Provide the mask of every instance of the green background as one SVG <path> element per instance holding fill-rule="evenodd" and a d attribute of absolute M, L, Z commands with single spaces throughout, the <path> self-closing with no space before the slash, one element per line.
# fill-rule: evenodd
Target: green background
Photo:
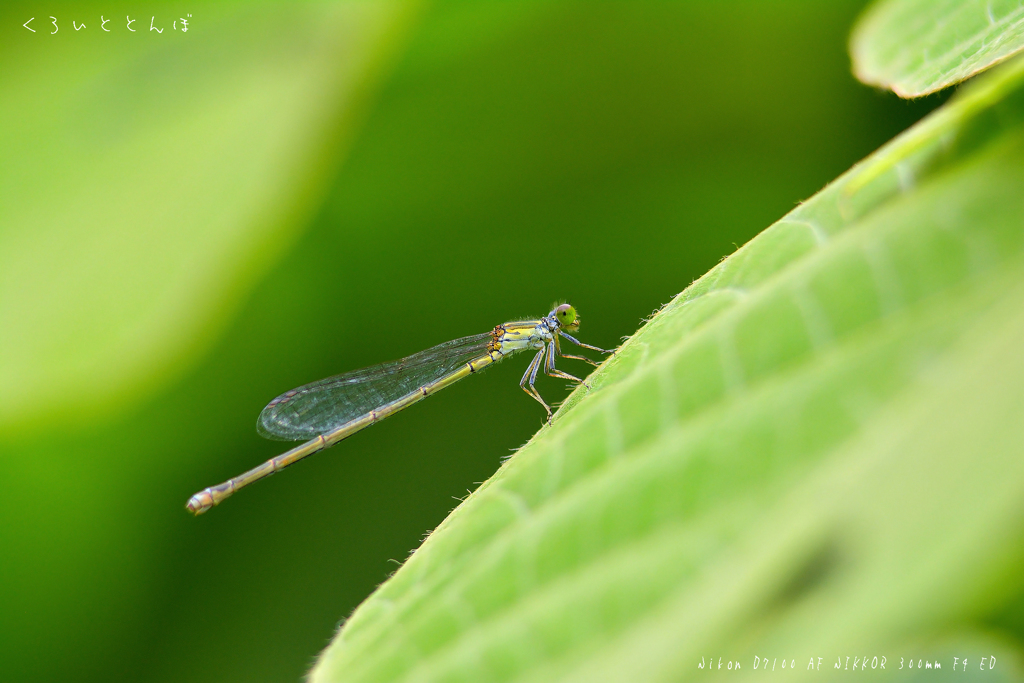
<path fill-rule="evenodd" d="M 265 114 L 248 121 L 245 98 L 174 168 L 154 150 L 143 165 L 116 174 L 127 197 L 157 189 L 174 200 L 155 210 L 117 205 L 99 214 L 123 229 L 163 219 L 166 231 L 187 230 L 173 210 L 226 211 L 243 227 L 265 219 L 247 212 L 269 194 L 277 197 L 274 234 L 248 262 L 202 290 L 194 311 L 186 307 L 142 359 L 109 360 L 93 371 L 87 390 L 15 351 L 45 345 L 55 333 L 75 342 L 79 328 L 116 310 L 132 321 L 165 304 L 164 293 L 126 278 L 114 284 L 139 300 L 123 307 L 89 288 L 117 263 L 75 241 L 76 209 L 38 246 L 19 218 L 63 201 L 61 167 L 88 178 L 118 130 L 159 139 L 177 120 L 230 96 L 223 84 L 261 80 L 307 46 L 312 31 L 327 45 L 351 35 L 345 16 L 326 22 L 315 6 L 167 6 L 171 15 L 194 14 L 191 43 L 95 43 L 100 34 L 26 34 L 20 23 L 41 9 L 27 4 L 3 11 L 4 167 L 13 170 L 41 158 L 34 173 L 3 175 L 0 251 L 40 255 L 25 279 L 0 279 L 0 304 L 61 325 L 3 333 L 0 364 L 6 378 L 0 427 L 0 663 L 10 680 L 297 680 L 347 616 L 450 509 L 539 427 L 544 413 L 516 387 L 525 359 L 512 360 L 243 493 L 204 517 L 192 519 L 181 509 L 188 496 L 283 450 L 255 435 L 254 420 L 268 399 L 306 381 L 401 356 L 512 318 L 545 314 L 554 300 L 570 299 L 582 313 L 581 339 L 610 348 L 660 305 L 803 199 L 943 101 L 943 95 L 909 103 L 857 84 L 850 75 L 846 36 L 863 2 L 807 2 L 436 3 L 394 8 L 363 72 L 359 108 L 319 103 L 326 122 L 301 118 L 324 88 L 317 84 L 263 104 Z M 245 123 L 244 151 L 256 146 L 264 126 L 326 133 L 306 143 L 317 172 L 265 178 L 230 194 L 205 195 L 194 177 L 246 177 L 250 161 L 215 146 Z M 187 239 L 177 252 L 143 230 L 132 246 L 142 284 L 148 257 L 198 269 Z M 125 89 L 104 91 L 88 60 L 99 52 Z M 253 245 L 245 231 L 219 247 L 228 261 Z M 232 76 L 199 93 L 193 77 L 223 72 Z M 563 382 L 543 379 L 539 389 L 553 401 L 564 396 Z M 51 358 L 74 364 L 77 346 L 70 342 Z M 337 58 L 327 49 L 323 62 L 294 60 L 303 72 Z M 78 146 L 56 144 L 70 120 Z M 17 411 L 22 388 L 36 399 L 30 411 Z M 73 316 L 56 305 L 77 293 Z M 216 17 L 217 31 L 204 31 L 204 12 Z M 84 98 L 97 107 L 65 107 Z M 268 118 L 288 106 L 300 113 Z"/>

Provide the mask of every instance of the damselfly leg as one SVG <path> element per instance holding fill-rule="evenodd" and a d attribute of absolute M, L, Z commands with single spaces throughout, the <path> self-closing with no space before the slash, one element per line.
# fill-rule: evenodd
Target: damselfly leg
<path fill-rule="evenodd" d="M 535 399 L 545 408 L 549 422 L 552 420 L 553 414 L 551 409 L 541 396 L 534 386 L 537 375 L 544 358 L 546 352 L 546 348 L 541 348 L 527 368 L 520 382 L 520 387 Z"/>

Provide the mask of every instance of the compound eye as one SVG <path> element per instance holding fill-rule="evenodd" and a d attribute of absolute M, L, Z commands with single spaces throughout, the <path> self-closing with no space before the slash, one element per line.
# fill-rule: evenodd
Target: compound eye
<path fill-rule="evenodd" d="M 562 326 L 571 326 L 576 320 L 577 315 L 574 307 L 569 304 L 562 304 L 555 309 L 555 317 Z"/>

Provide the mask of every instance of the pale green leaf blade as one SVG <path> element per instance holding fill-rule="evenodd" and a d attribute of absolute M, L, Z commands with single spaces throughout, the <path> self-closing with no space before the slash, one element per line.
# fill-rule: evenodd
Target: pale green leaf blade
<path fill-rule="evenodd" d="M 1024 49 L 1024 7 L 1016 0 L 881 0 L 873 5 L 858 22 L 853 32 L 850 48 L 855 75 L 863 82 L 892 90 L 902 97 L 922 96 L 961 82 Z"/>
<path fill-rule="evenodd" d="M 207 6 L 192 18 L 187 35 L 172 16 L 137 18 L 131 34 L 119 18 L 100 29 L 101 8 L 77 8 L 93 25 L 78 33 L 72 30 L 70 12 L 61 14 L 58 32 L 21 30 L 2 49 L 0 130 L 0 342 L 0 428 L 6 431 L 91 419 L 148 393 L 178 374 L 208 348 L 248 290 L 288 246 L 314 210 L 409 14 L 409 5 L 390 1 Z"/>
<path fill-rule="evenodd" d="M 755 656 L 799 656 L 802 671 L 812 656 L 886 654 L 903 645 L 936 657 L 1024 587 L 1021 575 L 1024 415 L 1024 192 L 1024 61 L 992 73 L 785 217 L 676 297 L 592 376 L 593 391 L 578 390 L 555 419 L 455 511 L 390 579 L 353 614 L 313 670 L 313 681 L 674 681 L 700 678 L 702 657 L 717 655 L 742 662 L 739 678 L 764 675 L 751 669 Z"/>

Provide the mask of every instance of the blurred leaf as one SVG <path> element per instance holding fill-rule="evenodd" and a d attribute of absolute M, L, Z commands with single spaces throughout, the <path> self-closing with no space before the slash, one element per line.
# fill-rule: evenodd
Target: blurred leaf
<path fill-rule="evenodd" d="M 1024 49 L 1024 7 L 1016 0 L 879 0 L 868 10 L 855 27 L 850 41 L 855 75 L 863 82 L 891 89 L 902 97 L 922 96 L 961 82 Z"/>
<path fill-rule="evenodd" d="M 448 517 L 404 566 L 353 614 L 313 670 L 313 681 L 681 680 L 701 674 L 701 658 L 713 655 L 739 661 L 749 677 L 755 656 L 791 657 L 803 671 L 810 657 L 888 655 L 894 643 L 939 656 L 941 640 L 1019 593 L 1024 483 L 1024 356 L 1020 352 L 1024 329 L 1024 60 L 989 77 L 885 147 L 758 236 L 667 305 L 591 378 L 594 392 L 577 391 L 538 435 Z"/>
<path fill-rule="evenodd" d="M 181 371 L 212 343 L 242 297 L 291 242 L 318 203 L 409 6 L 394 1 L 210 6 L 192 18 L 188 34 L 173 29 L 171 16 L 152 18 L 164 33 L 154 33 L 141 18 L 131 34 L 119 19 L 101 33 L 99 21 L 80 33 L 71 30 L 71 8 L 59 13 L 58 33 L 18 31 L 3 48 L 0 75 L 0 146 L 4 151 L 0 185 L 0 428 L 82 420 L 154 389 Z M 82 19 L 94 13 L 78 6 Z"/>

